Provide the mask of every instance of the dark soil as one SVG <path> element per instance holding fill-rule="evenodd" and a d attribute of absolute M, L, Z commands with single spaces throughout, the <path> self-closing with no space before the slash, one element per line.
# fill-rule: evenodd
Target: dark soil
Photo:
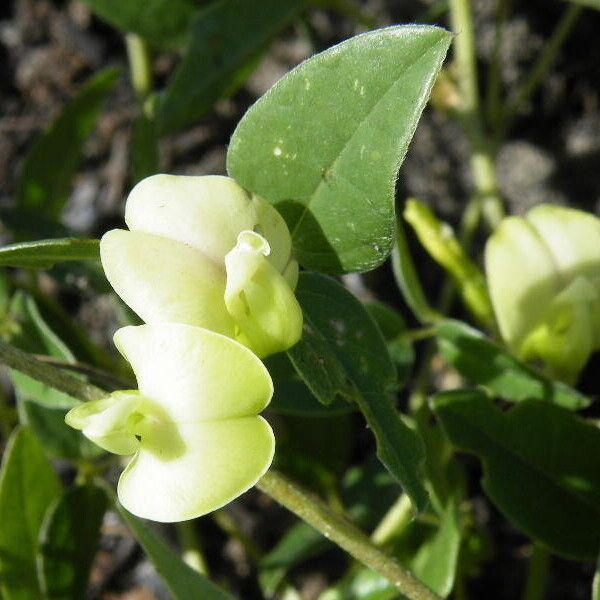
<path fill-rule="evenodd" d="M 510 212 L 522 213 L 538 202 L 562 203 L 600 213 L 600 42 L 600 13 L 589 9 L 579 21 L 554 68 L 528 106 L 523 110 L 497 153 L 501 190 Z M 6 0 L 0 4 L 0 208 L 13 206 L 19 165 L 37 137 L 90 74 L 110 64 L 127 68 L 123 38 L 77 1 Z M 309 55 L 360 31 L 352 21 L 333 12 L 312 10 L 308 18 L 314 38 L 306 36 L 306 26 L 296 25 L 279 38 L 242 90 L 232 98 L 218 103 L 214 110 L 193 127 L 161 142 L 161 170 L 181 174 L 225 173 L 226 147 L 232 130 L 249 105 L 287 71 Z M 86 148 L 63 221 L 78 234 L 97 236 L 121 222 L 125 198 L 131 184 L 129 149 L 132 122 L 138 111 L 129 81 L 123 76 Z M 411 194 L 430 203 L 441 217 L 456 225 L 470 193 L 467 142 L 457 122 L 428 108 L 420 124 L 400 175 L 399 200 Z M 161 581 L 121 523 L 113 514 L 105 523 L 102 544 L 93 576 L 94 598 L 145 600 L 169 598 Z M 491 529 L 494 558 L 468 586 L 471 599 L 510 600 L 519 597 L 525 575 L 528 542 L 488 504 L 479 485 L 480 469 L 476 462 L 465 460 L 471 479 L 472 494 L 483 507 L 479 519 Z M 554 29 L 567 3 L 547 0 L 531 0 L 515 4 L 505 25 L 502 76 L 509 99 Z M 198 528 L 214 581 L 224 580 L 241 599 L 261 598 L 252 563 L 241 545 L 227 537 L 209 517 L 198 520 Z M 255 490 L 226 509 L 228 515 L 265 550 L 273 546 L 294 519 Z M 84 289 L 62 298 L 75 316 L 106 346 L 115 320 L 113 303 Z M 589 598 L 593 566 L 553 558 L 548 600 L 573 600 Z M 326 585 L 344 572 L 345 557 L 335 550 L 304 564 L 291 577 L 305 599 L 316 598 Z M 361 6 L 382 25 L 423 20 L 435 4 L 432 0 L 367 0 Z M 478 0 L 476 4 L 478 44 L 483 90 L 493 45 L 495 0 Z M 362 278 L 350 277 L 348 283 L 397 306 L 403 306 L 387 265 Z M 426 289 L 439 290 L 442 274 L 412 240 Z M 360 418 L 351 423 L 358 439 L 350 450 L 357 460 L 372 450 Z M 176 63 L 176 56 L 162 55 L 155 59 L 156 80 L 164 81 Z M 597 369 L 590 367 L 582 382 L 587 393 L 599 395 Z M 174 531 L 162 528 L 173 539 Z M 0 230 L 3 241 L 10 237 Z M 437 23 L 447 24 L 443 15 Z"/>

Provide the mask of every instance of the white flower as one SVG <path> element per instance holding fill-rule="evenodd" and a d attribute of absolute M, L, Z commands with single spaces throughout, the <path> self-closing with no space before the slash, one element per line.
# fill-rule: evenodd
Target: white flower
<path fill-rule="evenodd" d="M 291 256 L 291 238 L 285 223 L 277 211 L 266 201 L 245 191 L 231 178 L 219 176 L 189 177 L 185 176 L 155 175 L 138 183 L 128 197 L 124 218 L 130 230 L 113 230 L 104 235 L 101 242 L 102 263 L 109 282 L 128 305 L 146 322 L 177 322 L 200 326 L 236 339 L 261 356 L 287 349 L 297 342 L 301 335 L 302 313 L 293 292 L 297 281 L 298 264 Z"/>

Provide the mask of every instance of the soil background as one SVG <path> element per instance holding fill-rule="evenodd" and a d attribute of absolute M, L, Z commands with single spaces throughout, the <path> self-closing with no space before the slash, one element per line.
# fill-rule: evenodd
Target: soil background
<path fill-rule="evenodd" d="M 135 96 L 128 79 L 124 38 L 80 3 L 55 0 L 4 0 L 0 5 L 0 208 L 13 207 L 19 166 L 35 140 L 89 76 L 105 66 L 120 65 L 125 75 L 108 102 L 95 132 L 86 145 L 63 220 L 76 234 L 97 237 L 111 227 L 121 226 L 124 202 L 131 185 L 129 146 L 132 123 L 138 113 Z M 564 203 L 600 214 L 600 11 L 586 10 L 561 52 L 558 61 L 528 105 L 522 111 L 498 152 L 500 187 L 510 213 L 522 213 L 539 202 Z M 236 124 L 247 108 L 279 78 L 305 58 L 364 29 L 348 18 L 333 11 L 311 9 L 306 23 L 293 26 L 277 39 L 245 86 L 232 97 L 221 101 L 197 124 L 161 141 L 161 171 L 180 174 L 224 174 L 227 143 Z M 457 122 L 429 108 L 425 111 L 400 174 L 397 197 L 415 196 L 431 204 L 439 216 L 456 226 L 470 193 L 469 146 Z M 169 597 L 157 574 L 114 515 L 105 522 L 102 546 L 93 575 L 93 598 L 149 600 Z M 481 520 L 490 528 L 494 548 L 492 561 L 469 586 L 469 598 L 507 600 L 519 597 L 523 582 L 528 543 L 483 498 L 479 482 L 481 472 L 477 462 L 465 459 L 471 479 L 472 495 L 481 507 Z M 501 72 L 506 98 L 510 99 L 552 32 L 568 3 L 557 0 L 513 2 L 505 25 Z M 241 599 L 261 598 L 252 567 L 240 544 L 230 539 L 209 519 L 201 519 L 198 526 L 214 580 L 226 579 Z M 255 491 L 229 508 L 239 525 L 264 548 L 271 547 L 294 519 Z M 114 325 L 114 308 L 106 296 L 86 292 L 84 282 L 77 291 L 58 290 L 48 281 L 48 290 L 107 348 Z M 589 599 L 593 565 L 553 559 L 548 600 Z M 360 7 L 380 25 L 421 22 L 431 17 L 440 3 L 424 0 L 368 0 Z M 305 599 L 313 599 L 345 569 L 344 555 L 331 551 L 293 571 L 292 580 Z M 494 41 L 496 0 L 474 0 L 482 90 L 485 86 Z M 404 308 L 387 265 L 367 275 L 347 277 L 347 283 L 356 291 Z M 426 289 L 438 291 L 443 275 L 411 239 Z M 166 80 L 178 61 L 175 54 L 156 55 L 154 66 L 158 86 Z M 582 385 L 585 392 L 597 396 L 599 359 L 587 368 Z M 369 434 L 359 434 L 351 453 L 357 460 L 372 450 Z M 446 13 L 431 21 L 448 27 Z M 0 229 L 1 242 L 10 242 L 10 232 Z"/>

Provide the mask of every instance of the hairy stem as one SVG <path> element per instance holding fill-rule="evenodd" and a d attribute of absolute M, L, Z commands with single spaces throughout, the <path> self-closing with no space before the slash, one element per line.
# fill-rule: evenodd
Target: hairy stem
<path fill-rule="evenodd" d="M 104 397 L 108 394 L 99 388 L 73 376 L 56 367 L 38 360 L 29 354 L 0 341 L 0 363 L 4 364 L 75 398 L 87 401 Z"/>
<path fill-rule="evenodd" d="M 357 560 L 376 571 L 387 579 L 403 594 L 411 600 L 440 600 L 438 596 L 393 558 L 374 545 L 365 534 L 343 516 L 335 512 L 321 500 L 298 486 L 276 471 L 272 470 L 265 474 L 256 486 L 274 499 L 342 548 Z"/>

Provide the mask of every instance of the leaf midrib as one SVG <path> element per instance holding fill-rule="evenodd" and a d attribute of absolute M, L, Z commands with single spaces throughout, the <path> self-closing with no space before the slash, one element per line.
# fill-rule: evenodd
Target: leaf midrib
<path fill-rule="evenodd" d="M 438 46 L 446 41 L 442 38 L 434 44 L 427 51 L 420 55 L 408 65 L 401 75 L 390 84 L 387 89 L 372 106 L 363 118 L 354 129 L 350 136 L 343 143 L 332 162 L 327 166 L 322 167 L 329 171 L 333 171 L 348 147 L 354 139 L 362 125 L 366 122 L 377 108 L 388 96 L 398 84 L 403 77 L 417 65 L 421 63 L 423 59 L 434 51 Z M 303 209 L 301 214 L 291 231 L 291 236 L 293 240 L 295 239 L 299 228 L 307 214 L 314 200 L 322 186 L 326 183 L 326 178 L 321 178 L 304 204 L 303 202 Z M 416 122 L 413 129 L 416 129 Z"/>

